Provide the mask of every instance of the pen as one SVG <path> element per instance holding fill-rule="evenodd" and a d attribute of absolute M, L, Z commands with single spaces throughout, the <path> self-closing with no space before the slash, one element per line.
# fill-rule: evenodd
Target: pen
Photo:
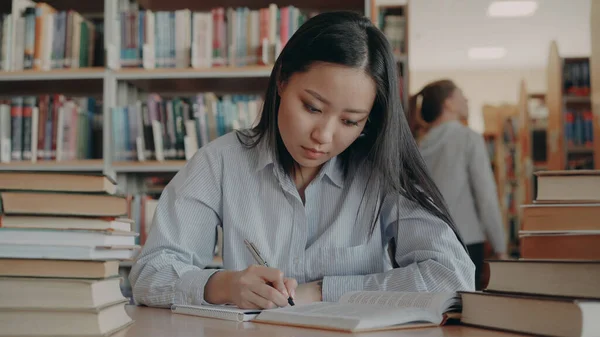
<path fill-rule="evenodd" d="M 244 242 L 246 246 L 257 263 L 266 267 L 269 267 L 268 263 L 262 257 L 259 251 L 254 244 L 245 239 Z M 288 302 L 290 306 L 294 306 L 295 304 L 292 299 L 290 295 L 288 298 Z"/>

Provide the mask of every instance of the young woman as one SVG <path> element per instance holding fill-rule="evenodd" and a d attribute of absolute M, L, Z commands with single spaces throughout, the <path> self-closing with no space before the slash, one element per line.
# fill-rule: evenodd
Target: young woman
<path fill-rule="evenodd" d="M 450 291 L 474 289 L 474 267 L 438 191 L 428 174 L 401 108 L 394 57 L 384 35 L 363 16 L 347 12 L 319 14 L 302 25 L 289 41 L 276 61 L 270 79 L 260 120 L 255 128 L 226 135 L 201 148 L 173 179 L 162 193 L 149 237 L 130 274 L 135 302 L 151 306 L 167 306 L 173 303 L 196 304 L 215 304 L 232 303 L 242 308 L 269 308 L 288 305 L 288 295 L 297 303 L 317 301 L 335 301 L 345 292 L 356 290 L 423 291 Z M 223 228 L 223 270 L 204 269 L 212 261 L 217 225 Z M 270 267 L 257 266 L 244 241 L 253 242 Z M 393 246 L 391 260 L 395 268 L 385 268 L 387 246 Z"/>
<path fill-rule="evenodd" d="M 480 279 L 484 258 L 484 240 L 488 237 L 498 258 L 506 258 L 506 243 L 495 183 L 490 165 L 490 161 L 483 138 L 479 134 L 462 124 L 459 119 L 468 118 L 468 105 L 462 91 L 450 80 L 440 80 L 427 85 L 416 95 L 411 98 L 411 111 L 415 112 L 412 125 L 414 135 L 418 139 L 421 153 L 430 171 L 432 177 L 447 202 L 450 213 L 456 222 L 476 267 L 476 287 L 481 288 Z M 417 107 L 417 101 L 421 97 L 420 111 Z"/>

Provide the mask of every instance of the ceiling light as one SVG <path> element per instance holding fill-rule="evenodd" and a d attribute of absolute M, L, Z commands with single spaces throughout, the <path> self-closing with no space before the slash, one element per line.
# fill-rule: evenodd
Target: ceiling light
<path fill-rule="evenodd" d="M 506 49 L 502 47 L 476 47 L 468 49 L 468 57 L 471 59 L 497 59 L 505 57 L 507 53 Z"/>
<path fill-rule="evenodd" d="M 529 16 L 533 15 L 536 10 L 538 5 L 536 1 L 495 1 L 490 4 L 488 8 L 487 15 L 493 17 L 518 17 Z"/>

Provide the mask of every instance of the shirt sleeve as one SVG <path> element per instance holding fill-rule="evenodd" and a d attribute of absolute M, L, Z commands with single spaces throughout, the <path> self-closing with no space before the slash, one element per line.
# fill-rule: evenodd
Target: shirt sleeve
<path fill-rule="evenodd" d="M 457 291 L 462 290 L 471 291 L 475 289 L 475 267 L 466 251 L 450 227 L 444 221 L 433 215 L 416 203 L 400 196 L 396 203 L 387 199 L 382 207 L 381 224 L 386 232 L 390 232 L 396 242 L 395 261 L 399 266 L 386 272 L 366 275 L 336 276 L 324 277 L 323 282 L 322 295 L 324 301 L 337 301 L 345 292 L 363 290 L 380 291 L 430 292 Z"/>
<path fill-rule="evenodd" d="M 506 241 L 506 234 L 503 226 L 496 185 L 490 163 L 490 159 L 483 138 L 478 135 L 473 138 L 469 155 L 468 170 L 471 188 L 476 206 L 478 217 L 496 253 L 505 253 L 507 248 Z"/>
<path fill-rule="evenodd" d="M 129 277 L 133 292 L 134 302 L 148 306 L 167 307 L 173 304 L 204 304 L 204 286 L 216 269 L 204 269 L 213 259 L 217 226 L 221 224 L 221 187 L 222 164 L 218 154 L 212 153 L 205 149 L 201 149 L 195 155 L 174 177 L 162 192 L 153 218 L 151 230 L 142 250 L 134 263 Z"/>

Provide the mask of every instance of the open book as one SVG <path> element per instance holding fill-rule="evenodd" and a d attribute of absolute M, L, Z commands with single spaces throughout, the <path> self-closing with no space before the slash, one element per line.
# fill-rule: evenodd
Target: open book
<path fill-rule="evenodd" d="M 340 298 L 338 302 L 320 302 L 262 311 L 253 321 L 258 322 L 309 327 L 352 332 L 372 330 L 397 329 L 442 325 L 448 317 L 456 317 L 461 308 L 460 294 L 454 293 L 419 293 L 368 291 L 348 292 Z"/>

